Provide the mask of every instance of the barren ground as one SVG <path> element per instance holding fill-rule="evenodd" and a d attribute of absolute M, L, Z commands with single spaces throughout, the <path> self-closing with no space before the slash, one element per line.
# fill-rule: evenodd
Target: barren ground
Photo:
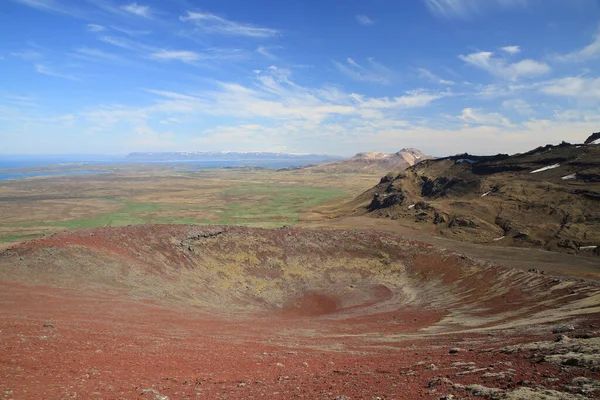
<path fill-rule="evenodd" d="M 132 399 L 236 398 L 377 399 L 505 398 L 547 399 L 600 398 L 598 371 L 600 363 L 600 287 L 590 279 L 599 277 L 594 260 L 540 251 L 480 246 L 432 237 L 375 219 L 323 220 L 324 214 L 307 212 L 335 198 L 298 197 L 298 187 L 354 194 L 372 185 L 373 176 L 354 182 L 331 176 L 226 171 L 203 179 L 148 173 L 142 177 L 74 177 L 18 181 L 0 184 L 4 199 L 2 225 L 24 230 L 23 222 L 46 218 L 53 233 L 73 227 L 55 223 L 119 215 L 104 225 L 126 225 L 126 218 L 172 218 L 178 214 L 171 206 L 184 204 L 195 219 L 205 205 L 213 217 L 225 212 L 248 225 L 260 224 L 261 204 L 274 195 L 264 188 L 294 190 L 292 199 L 266 218 L 265 227 L 298 224 L 299 228 L 263 229 L 225 226 L 145 225 L 69 230 L 11 246 L 0 254 L 0 399 L 60 399 L 65 398 Z M 45 207 L 40 193 L 48 193 L 53 207 Z M 162 205 L 150 212 L 130 205 Z M 226 211 L 230 201 L 239 205 L 243 212 Z M 127 203 L 112 210 L 114 199 Z M 526 272 L 534 266 L 547 274 Z M 64 198 L 67 193 L 80 196 L 77 200 Z M 97 211 L 93 218 L 85 206 Z"/>

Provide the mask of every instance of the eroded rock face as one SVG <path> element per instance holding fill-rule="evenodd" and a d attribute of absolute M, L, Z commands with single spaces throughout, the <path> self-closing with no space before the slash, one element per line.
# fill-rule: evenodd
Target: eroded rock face
<path fill-rule="evenodd" d="M 600 246 L 600 145 L 575 145 L 564 142 L 555 146 L 546 144 L 524 154 L 487 156 L 476 156 L 465 154 L 440 159 L 424 161 L 404 171 L 399 175 L 390 174 L 381 179 L 379 184 L 350 203 L 354 214 L 366 214 L 375 217 L 402 220 L 405 225 L 455 239 L 480 243 L 500 244 L 504 246 L 535 247 L 547 250 L 579 254 L 592 257 L 600 253 L 593 246 Z M 589 143 L 598 141 L 599 132 L 590 137 Z"/>
<path fill-rule="evenodd" d="M 433 198 L 445 195 L 450 188 L 460 182 L 456 179 L 445 177 L 440 177 L 432 179 L 423 175 L 423 183 L 421 191 L 421 196 L 429 198 Z"/>
<path fill-rule="evenodd" d="M 584 144 L 589 144 L 598 140 L 599 138 L 600 140 L 600 132 L 596 132 L 591 135 L 585 140 Z"/>
<path fill-rule="evenodd" d="M 386 209 L 394 206 L 403 204 L 405 198 L 402 189 L 396 189 L 395 193 L 385 192 L 381 194 L 376 192 L 373 196 L 372 202 L 369 204 L 368 209 L 371 211 L 382 209 Z"/>

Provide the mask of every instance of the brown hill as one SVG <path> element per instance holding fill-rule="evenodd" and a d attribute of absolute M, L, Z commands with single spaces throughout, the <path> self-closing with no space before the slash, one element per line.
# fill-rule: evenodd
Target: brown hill
<path fill-rule="evenodd" d="M 400 172 L 414 165 L 423 160 L 432 159 L 432 157 L 424 154 L 419 150 L 412 148 L 406 148 L 394 153 L 367 152 L 359 153 L 348 159 L 307 168 L 306 170 L 317 172 L 340 173 L 374 173 L 378 174 L 390 172 Z"/>
<path fill-rule="evenodd" d="M 422 162 L 399 174 L 389 174 L 381 179 L 380 183 L 347 204 L 344 210 L 350 214 L 395 219 L 400 224 L 424 230 L 434 234 L 470 242 L 532 247 L 575 253 L 600 255 L 600 203 L 600 144 L 572 145 L 564 142 L 557 146 L 548 145 L 522 154 L 487 156 L 474 156 L 466 154 Z"/>

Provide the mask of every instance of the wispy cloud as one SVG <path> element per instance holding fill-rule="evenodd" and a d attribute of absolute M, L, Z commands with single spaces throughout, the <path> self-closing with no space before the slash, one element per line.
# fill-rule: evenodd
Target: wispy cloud
<path fill-rule="evenodd" d="M 482 52 L 473 53 L 466 55 L 460 55 L 459 58 L 469 64 L 486 71 L 495 76 L 511 80 L 516 80 L 523 77 L 531 77 L 541 75 L 548 73 L 551 69 L 548 64 L 529 59 L 524 59 L 514 63 L 507 62 L 504 58 L 495 57 L 493 52 L 480 51 Z"/>
<path fill-rule="evenodd" d="M 418 68 L 418 73 L 420 78 L 426 81 L 443 85 L 455 85 L 455 82 L 454 82 L 450 80 L 443 79 L 433 73 L 427 69 L 423 68 Z"/>
<path fill-rule="evenodd" d="M 360 15 L 356 15 L 356 19 L 359 24 L 365 26 L 370 26 L 374 24 L 375 22 L 369 17 L 365 15 L 359 14 Z"/>
<path fill-rule="evenodd" d="M 514 46 L 509 46 L 501 47 L 501 50 L 507 53 L 512 55 L 517 54 L 521 52 L 520 46 L 512 45 Z"/>
<path fill-rule="evenodd" d="M 527 116 L 535 114 L 535 112 L 529 103 L 521 99 L 509 99 L 511 100 L 506 100 L 501 103 L 504 109 L 513 111 L 519 114 Z"/>
<path fill-rule="evenodd" d="M 38 60 L 42 58 L 42 54 L 40 52 L 33 50 L 22 50 L 24 51 L 20 51 L 11 53 L 11 56 L 19 58 L 26 61 L 33 61 Z"/>
<path fill-rule="evenodd" d="M 54 69 L 43 64 L 35 64 L 35 69 L 37 73 L 49 76 L 65 79 L 76 81 L 82 80 L 81 79 L 73 75 L 67 74 L 54 70 Z"/>
<path fill-rule="evenodd" d="M 279 31 L 275 29 L 260 27 L 245 23 L 240 23 L 226 19 L 210 13 L 194 12 L 188 12 L 187 15 L 179 17 L 181 21 L 193 23 L 197 28 L 207 33 L 219 34 L 237 36 L 242 36 L 258 38 L 265 38 L 280 35 Z"/>
<path fill-rule="evenodd" d="M 14 2 L 22 4 L 42 11 L 69 15 L 75 17 L 80 18 L 84 15 L 80 11 L 68 6 L 63 3 L 56 0 L 11 0 Z"/>
<path fill-rule="evenodd" d="M 438 17 L 449 19 L 457 18 L 466 19 L 472 16 L 493 8 L 510 9 L 523 8 L 531 1 L 527 0 L 487 0 L 483 1 L 479 0 L 423 0 L 426 6 L 431 13 Z"/>
<path fill-rule="evenodd" d="M 600 100 L 600 78 L 567 77 L 567 78 L 558 79 L 550 82 L 541 88 L 541 91 L 546 94 L 556 96 L 570 97 L 582 100 Z"/>
<path fill-rule="evenodd" d="M 87 30 L 95 33 L 100 32 L 106 30 L 106 27 L 102 25 L 94 24 L 88 24 L 87 26 Z"/>
<path fill-rule="evenodd" d="M 167 50 L 163 49 L 158 51 L 151 54 L 150 57 L 157 60 L 170 61 L 178 61 L 186 63 L 191 63 L 203 59 L 203 56 L 197 52 L 184 50 Z"/>
<path fill-rule="evenodd" d="M 462 114 L 459 116 L 457 118 L 465 123 L 470 124 L 493 126 L 512 127 L 514 126 L 509 119 L 498 113 L 485 113 L 478 109 L 468 108 L 462 109 Z"/>
<path fill-rule="evenodd" d="M 258 53 L 269 59 L 273 60 L 277 59 L 277 55 L 276 57 L 275 54 L 273 54 L 272 50 L 280 49 L 283 47 L 279 46 L 259 46 L 256 51 Z"/>
<path fill-rule="evenodd" d="M 134 2 L 123 6 L 121 8 L 125 11 L 132 14 L 142 17 L 146 18 L 150 18 L 151 16 L 150 8 L 147 6 L 137 4 L 139 3 Z"/>
<path fill-rule="evenodd" d="M 186 50 L 178 50 L 158 49 L 150 54 L 148 58 L 161 61 L 177 61 L 190 64 L 195 64 L 196 62 L 213 60 L 239 59 L 244 56 L 244 51 L 237 49 L 214 49 L 208 49 L 202 52 Z"/>
<path fill-rule="evenodd" d="M 592 42 L 588 45 L 578 50 L 565 54 L 559 54 L 554 56 L 554 60 L 561 62 L 582 62 L 594 59 L 600 58 L 600 29 L 594 36 Z"/>
<path fill-rule="evenodd" d="M 347 58 L 346 63 L 341 63 L 334 60 L 334 64 L 338 70 L 348 77 L 354 80 L 384 84 L 390 84 L 393 78 L 393 74 L 391 70 L 382 64 L 376 62 L 372 57 L 367 60 L 367 66 L 364 66 L 358 63 L 352 58 Z"/>
<path fill-rule="evenodd" d="M 100 61 L 112 63 L 118 63 L 120 64 L 129 63 L 128 61 L 119 55 L 102 50 L 98 49 L 85 47 L 81 47 L 74 50 L 74 52 L 70 54 L 75 57 L 92 61 Z"/>

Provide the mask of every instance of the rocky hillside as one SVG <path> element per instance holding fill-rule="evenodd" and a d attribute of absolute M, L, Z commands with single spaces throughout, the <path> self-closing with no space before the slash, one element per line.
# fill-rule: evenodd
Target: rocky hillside
<path fill-rule="evenodd" d="M 582 254 L 600 255 L 600 161 L 600 146 L 597 139 L 598 134 L 593 134 L 586 144 L 573 144 L 547 145 L 522 154 L 487 156 L 476 156 L 465 154 L 434 160 L 426 160 L 399 174 L 388 174 L 374 187 L 356 198 L 343 209 L 351 214 L 393 219 L 402 224 L 443 236 L 471 242 L 532 247 Z"/>
<path fill-rule="evenodd" d="M 394 153 L 387 153 L 369 152 L 359 153 L 348 159 L 331 163 L 310 167 L 305 170 L 316 172 L 343 173 L 375 173 L 380 174 L 390 172 L 400 172 L 424 160 L 433 158 L 414 148 L 406 148 Z"/>

